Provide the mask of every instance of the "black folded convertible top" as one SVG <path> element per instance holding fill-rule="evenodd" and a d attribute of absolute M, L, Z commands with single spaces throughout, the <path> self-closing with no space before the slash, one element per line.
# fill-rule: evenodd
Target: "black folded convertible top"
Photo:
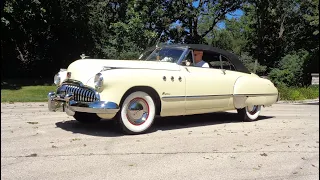
<path fill-rule="evenodd" d="M 237 71 L 246 73 L 250 73 L 250 72 L 243 64 L 240 60 L 238 56 L 230 52 L 208 45 L 200 44 L 170 44 L 168 45 L 166 44 L 161 46 L 176 47 L 189 47 L 190 49 L 197 50 L 210 51 L 221 54 L 230 60 L 233 65 L 235 66 L 236 70 Z"/>

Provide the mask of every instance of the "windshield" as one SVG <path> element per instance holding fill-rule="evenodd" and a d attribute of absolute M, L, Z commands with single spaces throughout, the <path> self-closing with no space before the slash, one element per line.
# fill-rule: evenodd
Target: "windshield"
<path fill-rule="evenodd" d="M 144 60 L 149 61 L 156 61 L 169 62 L 176 63 L 182 55 L 184 51 L 184 49 L 180 48 L 164 47 L 162 48 L 157 48 Z"/>

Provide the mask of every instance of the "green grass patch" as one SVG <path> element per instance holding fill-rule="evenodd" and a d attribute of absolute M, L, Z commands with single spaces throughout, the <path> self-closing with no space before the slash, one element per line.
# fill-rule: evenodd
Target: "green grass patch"
<path fill-rule="evenodd" d="M 319 85 L 311 85 L 313 86 L 305 87 L 291 87 L 279 86 L 278 89 L 280 93 L 280 99 L 283 100 L 294 101 L 298 100 L 315 99 L 319 97 Z"/>
<path fill-rule="evenodd" d="M 56 91 L 56 86 L 22 86 L 21 88 L 16 90 L 6 89 L 1 89 L 1 102 L 43 102 L 47 101 L 47 94 L 51 91 Z"/>

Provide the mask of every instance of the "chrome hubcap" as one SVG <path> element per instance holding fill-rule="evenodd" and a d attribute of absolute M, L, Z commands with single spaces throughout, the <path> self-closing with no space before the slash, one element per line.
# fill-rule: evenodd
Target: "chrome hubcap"
<path fill-rule="evenodd" d="M 132 100 L 131 100 L 127 108 L 127 112 L 126 114 L 128 119 L 131 124 L 136 125 L 140 125 L 144 123 L 147 119 L 149 114 L 149 108 L 148 104 L 144 99 L 140 98 L 136 98 Z"/>
<path fill-rule="evenodd" d="M 248 113 L 252 115 L 254 115 L 258 110 L 258 106 L 256 105 L 254 106 L 248 106 L 247 109 Z"/>

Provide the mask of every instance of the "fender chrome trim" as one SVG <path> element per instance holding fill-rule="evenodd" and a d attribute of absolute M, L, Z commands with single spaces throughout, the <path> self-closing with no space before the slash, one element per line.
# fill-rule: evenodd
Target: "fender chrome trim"
<path fill-rule="evenodd" d="M 278 96 L 278 93 L 273 93 L 271 94 L 230 94 L 212 95 L 208 95 L 190 96 L 163 96 L 161 99 L 164 101 L 185 101 L 202 100 L 207 100 L 220 98 L 227 97 L 249 97 L 266 96 Z"/>

